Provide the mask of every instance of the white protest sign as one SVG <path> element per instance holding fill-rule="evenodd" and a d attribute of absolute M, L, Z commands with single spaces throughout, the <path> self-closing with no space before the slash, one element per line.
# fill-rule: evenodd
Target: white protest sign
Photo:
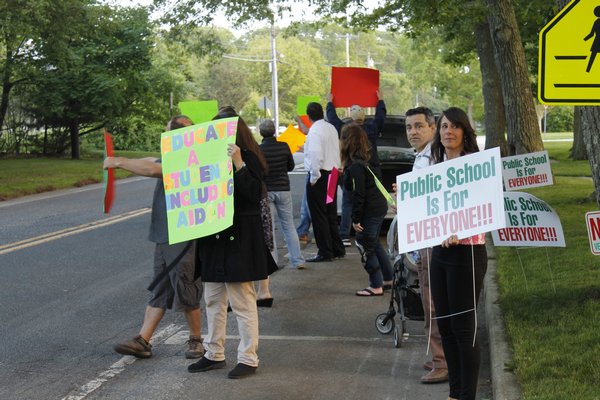
<path fill-rule="evenodd" d="M 397 176 L 397 218 L 399 249 L 401 253 L 437 245 L 455 233 L 460 239 L 505 227 L 506 225 L 503 204 L 503 194 L 499 148 L 493 148 L 482 152 L 478 152 Z"/>
<path fill-rule="evenodd" d="M 504 195 L 504 204 L 506 216 L 507 226 L 508 227 L 492 232 L 492 238 L 495 246 L 545 247 L 566 247 L 562 226 L 559 218 L 555 210 L 542 200 L 530 194 L 521 192 L 506 192 Z"/>
<path fill-rule="evenodd" d="M 591 251 L 595 255 L 600 255 L 600 210 L 595 212 L 590 212 L 586 213 L 586 222 L 590 244 Z"/>
<path fill-rule="evenodd" d="M 509 191 L 542 186 L 553 185 L 553 179 L 547 150 L 540 152 L 524 154 L 502 158 L 502 174 L 506 190 Z"/>

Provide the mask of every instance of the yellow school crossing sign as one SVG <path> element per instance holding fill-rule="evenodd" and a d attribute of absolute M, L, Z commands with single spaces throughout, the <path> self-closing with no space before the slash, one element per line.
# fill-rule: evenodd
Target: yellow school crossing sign
<path fill-rule="evenodd" d="M 541 31 L 539 35 L 539 57 L 538 96 L 541 103 L 556 105 L 560 104 L 571 105 L 600 105 L 600 57 L 596 57 L 600 51 L 600 0 L 573 0 L 556 15 Z"/>

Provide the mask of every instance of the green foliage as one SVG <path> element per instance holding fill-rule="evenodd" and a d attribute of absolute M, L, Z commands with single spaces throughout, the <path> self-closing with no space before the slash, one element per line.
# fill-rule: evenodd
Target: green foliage
<path fill-rule="evenodd" d="M 149 82 L 144 79 L 144 72 L 150 68 L 149 48 L 151 44 L 148 40 L 150 29 L 147 12 L 143 8 L 114 10 L 106 6 L 88 6 L 83 10 L 84 14 L 80 20 L 69 21 L 80 28 L 79 34 L 70 38 L 67 51 L 50 55 L 46 58 L 44 67 L 36 79 L 36 88 L 32 102 L 40 123 L 52 126 L 69 126 L 73 120 L 80 124 L 89 124 L 123 115 L 134 108 L 135 103 L 148 88 Z"/>
<path fill-rule="evenodd" d="M 551 132 L 560 132 L 573 131 L 573 127 L 574 113 L 573 107 L 557 106 L 547 108 L 547 112 L 546 131 Z"/>

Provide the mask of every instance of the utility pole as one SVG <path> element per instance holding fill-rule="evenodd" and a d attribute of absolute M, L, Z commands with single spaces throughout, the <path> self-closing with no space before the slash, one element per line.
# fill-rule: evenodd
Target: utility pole
<path fill-rule="evenodd" d="M 276 135 L 278 135 L 279 129 L 278 97 L 278 88 L 277 65 L 277 58 L 275 34 L 275 26 L 273 21 L 271 24 L 271 50 L 272 54 L 271 59 L 272 83 L 272 87 L 273 109 L 274 124 L 276 128 Z"/>

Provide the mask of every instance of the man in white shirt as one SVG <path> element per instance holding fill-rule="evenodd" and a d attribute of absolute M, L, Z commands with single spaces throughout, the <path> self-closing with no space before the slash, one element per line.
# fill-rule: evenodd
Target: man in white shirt
<path fill-rule="evenodd" d="M 430 249 L 419 250 L 420 260 L 417 264 L 425 322 L 424 330 L 428 336 L 431 330 L 430 346 L 432 355 L 432 361 L 427 361 L 423 367 L 431 371 L 421 377 L 421 383 L 436 383 L 448 381 L 448 371 L 439 331 L 436 320 L 430 318 L 435 314 L 434 306 L 430 299 L 429 280 L 429 265 L 431 253 Z M 431 145 L 436 129 L 435 117 L 432 111 L 425 107 L 417 107 L 406 111 L 406 129 L 408 140 L 416 152 L 415 161 L 413 165 L 413 171 L 431 165 Z"/>
<path fill-rule="evenodd" d="M 305 261 L 310 262 L 319 262 L 328 261 L 345 256 L 345 249 L 339 234 L 337 219 L 337 189 L 333 194 L 333 201 L 328 204 L 326 202 L 328 182 L 331 171 L 341 167 L 339 148 L 339 141 L 337 131 L 333 125 L 324 120 L 324 114 L 322 106 L 318 103 L 312 102 L 307 105 L 307 114 L 312 123 L 304 147 L 304 165 L 309 174 L 306 190 L 308 204 L 313 225 L 313 230 L 318 250 L 317 255 Z"/>

